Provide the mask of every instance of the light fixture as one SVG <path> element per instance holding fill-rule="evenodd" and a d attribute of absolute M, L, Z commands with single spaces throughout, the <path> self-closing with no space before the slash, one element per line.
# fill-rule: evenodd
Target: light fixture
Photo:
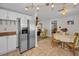
<path fill-rule="evenodd" d="M 43 6 L 39 5 L 35 5 L 33 2 L 31 5 L 25 7 L 25 10 L 28 11 L 30 9 L 36 9 L 38 12 L 40 8 L 43 7 L 51 5 L 51 8 L 54 8 L 54 3 L 49 4 L 51 3 L 47 3 Z"/>
<path fill-rule="evenodd" d="M 63 9 L 65 10 L 60 11 L 61 15 L 65 16 L 66 15 L 68 10 L 67 9 Z"/>
<path fill-rule="evenodd" d="M 59 10 L 60 14 L 64 16 L 67 14 L 68 10 L 69 9 L 67 9 L 65 4 L 64 3 L 62 9 Z"/>
<path fill-rule="evenodd" d="M 52 3 L 51 7 L 54 8 L 54 4 Z"/>
<path fill-rule="evenodd" d="M 28 11 L 28 7 L 25 7 L 25 10 Z"/>
<path fill-rule="evenodd" d="M 75 5 L 77 5 L 77 3 L 72 3 Z"/>
<path fill-rule="evenodd" d="M 39 5 L 36 6 L 33 2 L 30 6 L 26 6 L 25 9 L 27 11 L 30 9 L 36 9 L 37 11 L 41 8 L 40 7 Z"/>
<path fill-rule="evenodd" d="M 36 8 L 37 11 L 40 9 L 38 5 Z"/>
<path fill-rule="evenodd" d="M 61 13 L 64 17 L 66 15 L 68 11 L 66 7 L 64 7 L 64 8 L 61 12 Z"/>

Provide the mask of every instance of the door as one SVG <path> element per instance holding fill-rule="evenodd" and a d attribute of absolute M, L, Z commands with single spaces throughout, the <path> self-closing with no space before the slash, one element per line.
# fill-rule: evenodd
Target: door
<path fill-rule="evenodd" d="M 26 29 L 23 29 L 22 25 L 21 27 L 21 19 L 18 19 L 18 45 L 20 52 L 21 53 L 22 53 L 28 49 L 28 47 L 27 47 L 29 42 L 27 42 L 27 36 Z M 26 26 L 25 28 L 27 28 Z M 26 25 L 27 25 L 27 24 L 26 23 Z"/>
<path fill-rule="evenodd" d="M 29 49 L 36 47 L 35 46 L 35 31 L 33 30 L 31 30 L 30 33 L 29 45 Z"/>
<path fill-rule="evenodd" d="M 35 46 L 35 26 L 32 20 L 31 20 L 27 23 L 29 23 L 28 28 L 29 26 L 29 49 L 36 47 Z"/>
<path fill-rule="evenodd" d="M 20 41 L 20 51 L 21 53 L 27 50 L 28 49 L 27 46 L 27 34 L 21 34 Z"/>
<path fill-rule="evenodd" d="M 53 31 L 56 27 L 57 29 L 57 21 L 55 20 L 56 21 L 52 21 L 51 24 L 51 35 Z"/>

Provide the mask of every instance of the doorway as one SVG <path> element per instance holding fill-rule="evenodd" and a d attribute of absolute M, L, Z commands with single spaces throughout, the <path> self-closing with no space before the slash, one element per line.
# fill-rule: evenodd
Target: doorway
<path fill-rule="evenodd" d="M 51 21 L 51 28 L 50 32 L 51 30 L 51 36 L 53 32 L 54 34 L 57 30 L 57 20 L 53 20 L 55 21 Z"/>

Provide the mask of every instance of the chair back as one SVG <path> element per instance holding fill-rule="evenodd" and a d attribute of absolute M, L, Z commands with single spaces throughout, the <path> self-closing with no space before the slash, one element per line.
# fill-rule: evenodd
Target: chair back
<path fill-rule="evenodd" d="M 76 33 L 76 35 L 74 41 L 76 47 L 79 47 L 79 33 Z"/>

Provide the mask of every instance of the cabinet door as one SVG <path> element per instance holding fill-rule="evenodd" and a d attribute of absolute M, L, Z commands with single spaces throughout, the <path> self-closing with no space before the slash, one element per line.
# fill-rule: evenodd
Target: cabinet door
<path fill-rule="evenodd" d="M 8 52 L 16 49 L 16 35 L 11 35 L 13 36 L 8 36 Z"/>
<path fill-rule="evenodd" d="M 8 32 L 15 32 L 16 30 L 16 22 L 14 25 L 14 21 L 9 20 L 12 22 L 7 25 L 6 26 Z M 8 22 L 9 22 L 9 21 L 8 20 Z"/>
<path fill-rule="evenodd" d="M 7 51 L 7 39 L 4 35 L 3 37 L 0 37 L 0 55 L 6 53 Z"/>
<path fill-rule="evenodd" d="M 3 22 L 4 21 L 0 20 L 0 32 L 3 32 L 4 28 L 3 26 Z"/>
<path fill-rule="evenodd" d="M 17 16 L 16 12 L 7 11 L 8 15 L 10 20 L 16 20 Z"/>
<path fill-rule="evenodd" d="M 0 19 L 6 19 L 7 13 L 5 10 L 0 9 Z"/>

